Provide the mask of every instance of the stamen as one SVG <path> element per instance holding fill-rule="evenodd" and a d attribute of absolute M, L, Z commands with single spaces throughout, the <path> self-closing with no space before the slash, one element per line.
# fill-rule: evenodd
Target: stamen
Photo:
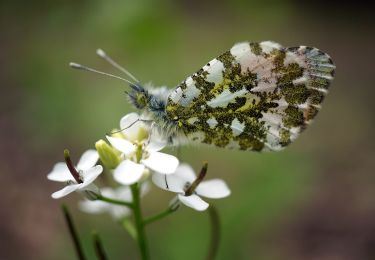
<path fill-rule="evenodd" d="M 169 191 L 169 187 L 167 179 L 167 175 L 165 175 L 164 174 L 166 187 Z"/>
<path fill-rule="evenodd" d="M 75 168 L 70 158 L 70 154 L 69 150 L 65 149 L 64 152 L 64 158 L 67 166 L 70 172 L 78 184 L 79 183 L 83 183 L 82 179 L 81 179 L 80 175 L 76 169 Z"/>
<path fill-rule="evenodd" d="M 207 162 L 204 162 L 203 166 L 197 178 L 196 179 L 185 192 L 185 196 L 189 196 L 192 195 L 197 187 L 204 178 L 207 172 L 208 164 Z"/>

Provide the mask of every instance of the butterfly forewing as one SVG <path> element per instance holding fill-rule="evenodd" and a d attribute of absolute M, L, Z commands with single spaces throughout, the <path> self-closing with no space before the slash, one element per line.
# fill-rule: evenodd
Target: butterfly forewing
<path fill-rule="evenodd" d="M 291 143 L 316 115 L 325 96 L 335 68 L 329 56 L 318 49 L 304 46 L 287 48 L 273 42 L 250 43 L 244 42 L 235 45 L 229 50 L 208 63 L 196 73 L 189 77 L 172 91 L 168 98 L 166 109 L 167 115 L 170 119 L 176 121 L 177 125 L 190 141 L 204 143 L 225 148 L 260 151 L 265 150 L 279 150 Z"/>

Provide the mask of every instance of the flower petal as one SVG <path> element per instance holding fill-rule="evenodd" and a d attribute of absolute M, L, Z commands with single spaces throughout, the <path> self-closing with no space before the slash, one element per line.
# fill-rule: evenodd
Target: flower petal
<path fill-rule="evenodd" d="M 169 175 L 154 173 L 152 176 L 152 180 L 155 185 L 162 189 L 173 192 L 178 193 L 184 193 L 184 187 L 186 183 L 184 180 L 176 176 L 174 175 L 176 174 Z"/>
<path fill-rule="evenodd" d="M 207 209 L 209 205 L 208 203 L 204 201 L 198 196 L 194 194 L 190 196 L 184 196 L 180 194 L 178 194 L 178 198 L 181 202 L 187 206 L 192 208 L 198 211 L 203 211 Z"/>
<path fill-rule="evenodd" d="M 156 152 L 162 150 L 168 143 L 168 142 L 165 137 L 164 139 L 162 136 L 159 132 L 157 128 L 153 127 L 150 134 L 151 134 L 149 142 L 146 147 L 146 150 L 150 152 Z"/>
<path fill-rule="evenodd" d="M 130 185 L 135 183 L 140 180 L 143 174 L 144 168 L 144 166 L 140 164 L 135 163 L 129 160 L 124 160 L 126 161 L 121 162 L 119 166 L 114 170 L 114 179 L 118 182 L 125 185 Z"/>
<path fill-rule="evenodd" d="M 86 151 L 82 154 L 82 155 L 77 165 L 77 169 L 85 171 L 91 168 L 92 167 L 98 162 L 99 156 L 96 150 L 91 149 Z"/>
<path fill-rule="evenodd" d="M 88 185 L 81 184 L 81 187 L 79 189 L 80 192 L 82 192 L 82 195 L 89 199 L 95 200 L 97 196 L 97 194 L 100 194 L 100 189 L 93 183 L 91 183 Z"/>
<path fill-rule="evenodd" d="M 123 129 L 122 132 L 128 140 L 134 141 L 137 139 L 138 133 L 143 124 L 141 121 L 136 122 L 139 120 L 139 115 L 136 113 L 130 113 L 121 118 L 120 123 L 120 128 Z"/>
<path fill-rule="evenodd" d="M 171 174 L 175 172 L 177 167 L 179 163 L 178 159 L 174 156 L 167 154 L 159 152 L 152 152 L 147 159 L 143 159 L 141 162 L 147 167 L 157 172 L 165 174 Z"/>
<path fill-rule="evenodd" d="M 120 151 L 126 155 L 128 155 L 134 152 L 135 152 L 135 145 L 134 145 L 130 142 L 124 139 L 120 138 L 116 138 L 108 136 L 106 136 L 106 137 L 113 147 Z"/>
<path fill-rule="evenodd" d="M 142 197 L 144 196 L 150 191 L 151 187 L 151 186 L 148 181 L 147 182 L 143 182 L 141 185 L 140 192 L 140 196 Z"/>
<path fill-rule="evenodd" d="M 116 196 L 115 193 L 116 195 L 116 190 L 112 189 L 114 188 L 107 187 L 103 187 L 105 188 L 101 188 L 100 191 L 101 194 L 106 197 L 110 197 L 111 198 Z"/>
<path fill-rule="evenodd" d="M 81 201 L 79 202 L 78 206 L 81 211 L 91 214 L 98 214 L 106 212 L 109 208 L 110 206 L 111 205 L 107 203 L 102 201 L 96 200 L 94 201 L 86 199 L 87 200 Z"/>
<path fill-rule="evenodd" d="M 66 182 L 71 180 L 74 181 L 74 177 L 71 174 L 68 168 L 64 162 L 58 162 L 60 163 L 56 163 L 53 169 L 47 176 L 48 179 L 53 181 L 62 182 Z"/>
<path fill-rule="evenodd" d="M 83 189 L 87 187 L 89 185 L 102 173 L 103 169 L 104 168 L 100 165 L 97 165 L 91 168 L 87 171 L 83 172 L 83 182 L 81 187 L 79 188 Z"/>
<path fill-rule="evenodd" d="M 130 214 L 131 213 L 129 209 L 125 207 L 116 205 L 112 205 L 109 209 L 109 214 L 115 219 L 120 219 Z"/>
<path fill-rule="evenodd" d="M 127 186 L 121 186 L 115 190 L 115 198 L 129 202 L 133 201 L 132 200 L 132 196 L 131 189 Z"/>
<path fill-rule="evenodd" d="M 231 192 L 227 185 L 223 180 L 219 179 L 211 179 L 213 180 L 204 181 L 200 183 L 196 189 L 197 194 L 198 194 L 205 197 L 215 199 L 223 198 L 228 196 L 232 193 Z"/>
<path fill-rule="evenodd" d="M 191 182 L 195 181 L 196 177 L 195 173 L 193 169 L 190 165 L 186 163 L 183 163 L 179 165 L 176 170 L 174 176 L 177 176 L 182 179 L 186 182 L 193 183 Z"/>
<path fill-rule="evenodd" d="M 53 193 L 51 196 L 55 199 L 58 199 L 67 195 L 77 190 L 81 187 L 81 184 L 71 184 L 66 186 L 62 189 Z"/>

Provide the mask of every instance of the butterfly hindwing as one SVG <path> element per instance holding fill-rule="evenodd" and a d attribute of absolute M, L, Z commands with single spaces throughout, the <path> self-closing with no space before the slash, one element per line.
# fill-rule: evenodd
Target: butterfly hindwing
<path fill-rule="evenodd" d="M 176 121 L 178 126 L 190 141 L 210 144 L 219 147 L 246 150 L 279 150 L 291 143 L 316 115 L 325 96 L 330 82 L 333 78 L 334 66 L 329 56 L 318 49 L 304 46 L 287 48 L 273 42 L 250 43 L 246 42 L 236 44 L 228 51 L 209 62 L 197 72 L 189 77 L 173 90 L 169 96 L 166 107 L 167 116 Z"/>

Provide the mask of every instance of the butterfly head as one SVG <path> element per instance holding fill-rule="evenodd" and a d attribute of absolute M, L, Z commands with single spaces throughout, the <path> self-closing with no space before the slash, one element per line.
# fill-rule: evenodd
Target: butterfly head
<path fill-rule="evenodd" d="M 143 87 L 139 85 L 135 85 L 133 84 L 131 85 L 130 85 L 132 89 L 128 94 L 130 102 L 135 108 L 139 109 L 143 109 L 147 107 L 148 106 L 150 97 L 148 91 Z"/>

